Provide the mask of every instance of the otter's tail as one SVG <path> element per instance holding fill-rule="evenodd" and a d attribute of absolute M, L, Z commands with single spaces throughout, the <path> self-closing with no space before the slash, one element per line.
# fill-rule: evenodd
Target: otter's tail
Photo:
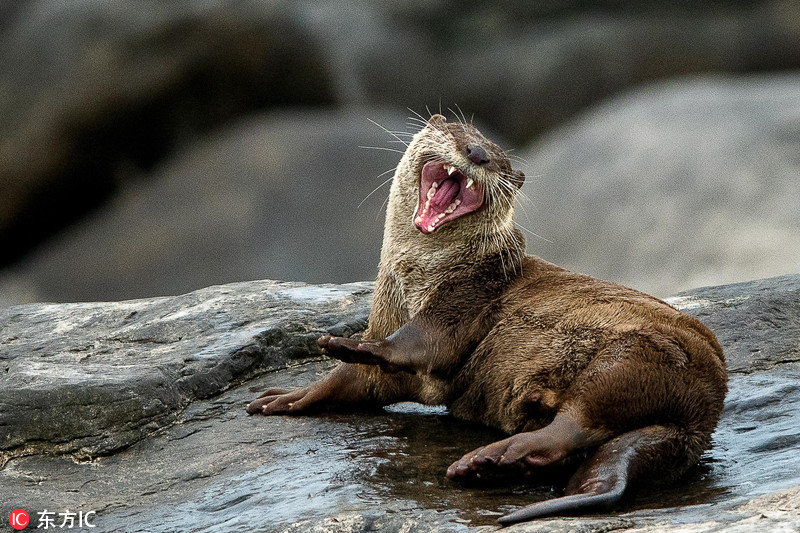
<path fill-rule="evenodd" d="M 502 526 L 550 515 L 568 515 L 609 508 L 619 501 L 632 480 L 650 474 L 659 475 L 659 481 L 669 481 L 678 477 L 697 460 L 699 454 L 691 451 L 704 449 L 703 445 L 698 446 L 697 437 L 680 428 L 675 426 L 654 425 L 624 433 L 603 444 L 582 464 L 569 481 L 565 491 L 565 496 L 533 504 L 502 517 L 498 521 Z"/>

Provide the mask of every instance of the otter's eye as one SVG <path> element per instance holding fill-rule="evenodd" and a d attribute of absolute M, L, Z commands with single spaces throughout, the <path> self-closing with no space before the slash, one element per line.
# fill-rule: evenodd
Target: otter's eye
<path fill-rule="evenodd" d="M 489 159 L 487 154 L 485 150 L 479 145 L 475 144 L 467 144 L 466 149 L 466 155 L 474 164 L 479 165 L 483 165 L 489 163 Z"/>

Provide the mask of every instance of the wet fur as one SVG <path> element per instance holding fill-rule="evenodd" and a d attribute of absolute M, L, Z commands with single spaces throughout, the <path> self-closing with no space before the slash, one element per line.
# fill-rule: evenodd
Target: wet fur
<path fill-rule="evenodd" d="M 447 122 L 436 114 L 413 139 L 398 166 L 391 189 L 374 301 L 364 341 L 324 337 L 319 342 L 324 352 L 347 362 L 322 381 L 299 391 L 268 391 L 248 406 L 248 411 L 267 414 L 298 413 L 321 408 L 355 408 L 407 401 L 447 405 L 454 416 L 502 429 L 513 437 L 468 453 L 447 471 L 452 478 L 468 478 L 500 470 L 530 470 L 583 453 L 588 456 L 567 486 L 566 497 L 535 504 L 500 520 L 504 524 L 551 514 L 564 514 L 613 505 L 632 482 L 644 476 L 674 479 L 695 463 L 708 445 L 722 408 L 727 380 L 724 357 L 715 336 L 701 323 L 657 299 L 631 289 L 570 272 L 524 252 L 524 240 L 512 221 L 514 198 L 525 176 L 513 170 L 506 154 L 469 124 Z M 445 224 L 430 235 L 422 235 L 411 222 L 417 206 L 420 171 L 424 163 L 439 158 L 464 170 L 486 190 L 486 203 L 481 209 Z M 466 159 L 464 146 L 478 142 L 489 154 L 489 164 L 477 165 Z"/>

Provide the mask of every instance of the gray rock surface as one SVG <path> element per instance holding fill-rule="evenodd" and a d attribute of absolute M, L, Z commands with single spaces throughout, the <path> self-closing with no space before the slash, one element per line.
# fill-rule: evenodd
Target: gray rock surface
<path fill-rule="evenodd" d="M 528 236 L 528 250 L 560 265 L 604 279 L 611 279 L 663 297 L 692 287 L 723 284 L 795 272 L 800 268 L 800 117 L 800 73 L 768 77 L 714 77 L 685 79 L 657 84 L 611 100 L 558 128 L 518 155 L 527 161 L 528 177 L 523 189 L 531 201 L 518 210 L 517 221 L 546 239 Z"/>
<path fill-rule="evenodd" d="M 309 417 L 248 417 L 243 406 L 261 390 L 310 383 L 333 364 L 317 358 L 312 339 L 323 330 L 347 335 L 362 329 L 369 304 L 369 284 L 316 286 L 271 282 L 250 282 L 205 289 L 184 296 L 114 303 L 25 305 L 0 310 L 0 425 L 5 462 L 0 471 L 0 513 L 25 508 L 36 523 L 38 511 L 95 511 L 96 531 L 242 531 L 286 532 L 439 531 L 468 532 L 493 530 L 497 514 L 552 495 L 549 486 L 460 486 L 445 480 L 445 466 L 464 452 L 499 436 L 495 431 L 451 419 L 443 409 L 401 404 L 373 414 L 332 414 Z M 691 290 L 669 300 L 712 326 L 724 346 L 731 371 L 730 391 L 712 449 L 683 481 L 662 489 L 644 489 L 607 515 L 541 520 L 508 528 L 517 532 L 606 531 L 796 531 L 800 524 L 800 462 L 796 459 L 800 424 L 800 274 L 727 286 Z"/>
<path fill-rule="evenodd" d="M 769 370 L 776 366 L 787 364 L 800 363 L 800 287 L 796 274 L 688 291 L 667 299 L 669 303 L 697 317 L 713 330 L 724 348 L 729 372 L 745 374 Z"/>
<path fill-rule="evenodd" d="M 0 392 L 0 427 L 8 428 L 0 436 L 0 452 L 6 457 L 37 452 L 70 454 L 82 460 L 115 452 L 176 421 L 182 411 L 194 401 L 212 397 L 258 372 L 285 367 L 293 360 L 318 352 L 315 339 L 330 328 L 347 334 L 364 329 L 371 295 L 371 283 L 319 287 L 285 282 L 251 282 L 212 287 L 178 297 L 110 303 L 61 304 L 38 304 L 0 309 L 0 363 L 3 371 Z"/>

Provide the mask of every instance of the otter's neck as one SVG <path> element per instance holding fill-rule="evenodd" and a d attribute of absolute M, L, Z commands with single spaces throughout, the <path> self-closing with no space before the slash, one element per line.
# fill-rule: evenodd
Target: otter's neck
<path fill-rule="evenodd" d="M 461 230 L 457 231 L 453 228 L 443 227 L 434 234 L 425 235 L 414 227 L 410 216 L 398 216 L 390 221 L 391 213 L 387 213 L 387 219 L 379 269 L 379 278 L 393 279 L 409 317 L 416 314 L 436 289 L 450 280 L 455 272 L 460 273 L 459 278 L 464 280 L 464 272 L 475 272 L 474 279 L 467 277 L 468 282 L 511 284 L 522 272 L 522 266 L 525 256 L 525 244 L 523 235 L 514 227 L 487 232 L 478 232 L 474 235 L 465 236 Z M 478 268 L 482 265 L 491 265 L 492 280 L 486 278 L 487 268 Z"/>

